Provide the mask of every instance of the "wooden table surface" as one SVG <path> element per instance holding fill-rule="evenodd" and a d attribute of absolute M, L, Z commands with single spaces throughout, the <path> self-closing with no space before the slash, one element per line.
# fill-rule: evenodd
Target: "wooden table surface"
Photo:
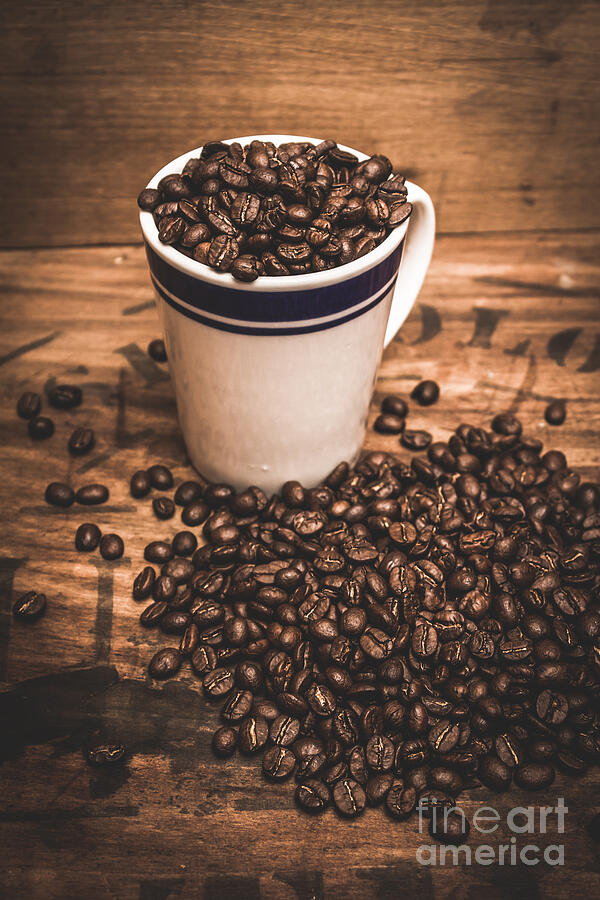
<path fill-rule="evenodd" d="M 482 788 L 460 797 L 467 812 L 491 801 L 503 817 L 514 805 L 553 804 L 562 795 L 568 808 L 564 834 L 557 834 L 556 817 L 550 816 L 547 834 L 517 837 L 517 844 L 565 844 L 565 866 L 420 866 L 414 856 L 426 839 L 415 822 L 393 823 L 376 809 L 347 824 L 328 811 L 319 819 L 306 818 L 293 808 L 291 785 L 264 784 L 254 760 L 214 761 L 208 745 L 218 714 L 206 704 L 188 667 L 164 686 L 150 683 L 146 666 L 161 637 L 138 626 L 140 606 L 131 599 L 131 583 L 149 538 L 175 534 L 180 522 L 156 523 L 148 501 L 133 501 L 127 487 L 131 471 L 159 460 L 173 467 L 177 479 L 192 476 L 179 433 L 168 369 L 151 361 L 144 350 L 159 330 L 141 246 L 89 248 L 2 252 L 2 327 L 0 331 L 0 442 L 2 521 L 0 560 L 0 895 L 9 898 L 219 898 L 299 898 L 427 898 L 591 897 L 600 895 L 599 852 L 584 828 L 599 804 L 597 772 L 576 780 L 560 776 L 545 797 L 514 791 L 491 800 Z M 599 233 L 581 232 L 441 238 L 417 307 L 383 358 L 369 421 L 384 393 L 407 393 L 421 377 L 433 377 L 443 386 L 439 404 L 410 412 L 409 421 L 443 439 L 460 420 L 486 425 L 493 414 L 508 409 L 518 413 L 531 433 L 566 451 L 570 463 L 587 478 L 598 478 L 600 463 Z M 52 412 L 57 427 L 53 439 L 34 445 L 13 410 L 20 392 L 67 380 L 82 384 L 85 402 L 73 412 Z M 111 487 L 110 503 L 93 511 L 47 508 L 42 494 L 49 480 L 104 481 Z M 74 552 L 74 528 L 85 518 L 124 535 L 126 556 L 115 564 Z M 89 769 L 81 749 L 96 736 L 125 741 L 131 753 L 126 767 L 108 775 Z M 50 600 L 46 616 L 31 628 L 15 622 L 10 615 L 11 599 L 31 587 L 44 591 Z M 65 450 L 72 426 L 90 423 L 97 431 L 97 446 L 89 456 L 74 461 Z M 567 423 L 553 430 L 542 418 L 547 401 L 561 397 L 567 399 Z M 505 822 L 490 838 L 471 829 L 470 845 L 508 843 L 512 835 Z M 397 439 L 369 432 L 366 446 L 397 450 Z"/>

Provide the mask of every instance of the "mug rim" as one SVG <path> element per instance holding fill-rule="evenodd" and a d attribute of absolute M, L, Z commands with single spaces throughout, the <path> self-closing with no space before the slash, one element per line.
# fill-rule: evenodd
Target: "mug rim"
<path fill-rule="evenodd" d="M 268 275 L 259 276 L 253 282 L 247 283 L 238 281 L 228 272 L 222 273 L 185 255 L 174 247 L 162 243 L 158 237 L 158 231 L 152 213 L 140 210 L 139 215 L 143 237 L 152 250 L 167 263 L 187 275 L 215 286 L 247 292 L 276 292 L 314 290 L 351 279 L 367 271 L 382 262 L 400 245 L 406 234 L 410 221 L 410 217 L 393 231 L 374 249 L 358 259 L 322 272 L 313 272 L 297 275 L 272 276 Z M 151 178 L 146 187 L 155 189 L 163 177 L 170 174 L 179 174 L 188 159 L 200 155 L 202 145 L 176 157 L 166 164 Z M 270 141 L 280 143 L 293 141 L 319 143 L 322 139 L 298 135 L 278 134 L 258 134 L 226 139 L 222 142 L 229 144 L 235 142 L 248 143 L 254 140 Z M 340 149 L 353 153 L 362 161 L 370 157 L 366 154 L 346 145 L 337 143 Z M 407 179 L 405 183 L 408 191 L 407 201 L 422 189 Z"/>

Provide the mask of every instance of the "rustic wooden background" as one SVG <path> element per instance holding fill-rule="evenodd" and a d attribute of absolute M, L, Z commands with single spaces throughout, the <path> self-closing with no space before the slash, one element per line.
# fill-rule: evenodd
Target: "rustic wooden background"
<path fill-rule="evenodd" d="M 518 231 L 598 227 L 600 223 L 600 180 L 597 154 L 600 135 L 600 4 L 595 0 L 321 0 L 85 0 L 22 0 L 0 7 L 0 201 L 0 246 L 21 247 L 126 242 L 140 240 L 133 198 L 163 163 L 210 138 L 272 131 L 329 136 L 362 150 L 387 153 L 401 170 L 424 186 L 435 197 L 440 232 Z"/>
<path fill-rule="evenodd" d="M 552 804 L 562 795 L 569 809 L 565 835 L 557 835 L 554 816 L 547 835 L 518 838 L 518 845 L 565 843 L 565 866 L 421 867 L 415 861 L 416 848 L 425 841 L 414 822 L 392 823 L 377 809 L 348 824 L 329 813 L 311 820 L 293 808 L 292 785 L 265 785 L 255 762 L 235 758 L 224 765 L 213 759 L 209 745 L 217 714 L 203 700 L 198 682 L 185 665 L 177 679 L 161 686 L 148 681 L 147 664 L 157 646 L 171 641 L 139 627 L 140 606 L 131 599 L 132 576 L 143 566 L 143 546 L 154 536 L 171 536 L 182 526 L 178 518 L 158 524 L 147 501 L 133 501 L 128 492 L 128 474 L 157 460 L 171 465 L 178 480 L 192 476 L 179 434 L 168 368 L 151 362 L 144 349 L 159 329 L 141 247 L 119 247 L 3 252 L 4 308 L 0 339 L 0 695 L 0 897 L 39 900 L 170 900 L 196 898 L 207 900 L 394 900 L 404 896 L 428 900 L 589 899 L 600 894 L 598 847 L 585 832 L 592 815 L 600 811 L 597 772 L 576 780 L 560 776 L 545 797 L 516 790 L 497 799 L 481 788 L 463 796 L 468 813 L 491 802 L 503 816 L 515 805 Z M 600 241 L 598 234 L 441 237 L 420 301 L 384 357 L 371 409 L 370 424 L 385 392 L 408 393 L 417 379 L 433 376 L 443 387 L 438 405 L 410 410 L 409 421 L 445 439 L 459 420 L 483 424 L 499 411 L 512 408 L 546 445 L 565 448 L 570 463 L 588 479 L 600 475 L 600 323 L 598 318 Z M 82 407 L 67 413 L 54 412 L 57 433 L 44 444 L 32 444 L 13 407 L 23 389 L 41 389 L 56 379 L 79 382 L 85 391 Z M 111 499 L 104 508 L 56 510 L 43 503 L 44 485 L 55 478 L 77 485 L 97 479 L 110 485 Z M 125 558 L 115 564 L 74 552 L 74 529 L 85 518 L 124 535 Z M 123 770 L 107 775 L 89 769 L 82 750 L 95 737 L 126 741 L 131 756 Z M 50 604 L 45 618 L 29 628 L 11 619 L 11 600 L 32 586 L 47 593 Z M 91 423 L 97 429 L 97 447 L 87 458 L 72 459 L 65 450 L 71 427 Z M 566 397 L 568 414 L 564 427 L 551 429 L 542 418 L 547 401 Z M 472 833 L 470 845 L 507 843 L 511 835 L 505 825 L 490 838 Z M 369 431 L 366 444 L 406 453 L 395 439 Z"/>

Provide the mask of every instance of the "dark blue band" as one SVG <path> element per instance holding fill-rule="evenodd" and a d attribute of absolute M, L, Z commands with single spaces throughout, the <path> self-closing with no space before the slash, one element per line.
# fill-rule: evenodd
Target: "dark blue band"
<path fill-rule="evenodd" d="M 153 284 L 157 292 L 164 301 L 178 312 L 195 321 L 216 329 L 239 334 L 266 336 L 274 336 L 302 334 L 325 330 L 342 324 L 360 316 L 377 306 L 394 287 L 396 282 L 396 278 L 386 287 L 377 293 L 370 303 L 355 310 L 346 315 L 324 322 L 318 321 L 310 325 L 295 327 L 286 327 L 268 328 L 231 322 L 225 322 L 213 319 L 194 311 L 180 304 L 166 293 L 156 279 L 152 277 Z"/>
<path fill-rule="evenodd" d="M 332 315 L 354 307 L 379 293 L 397 272 L 401 260 L 403 241 L 392 253 L 377 265 L 353 278 L 330 285 L 302 291 L 253 292 L 214 285 L 195 278 L 175 268 L 163 259 L 146 243 L 146 251 L 150 270 L 154 281 L 171 296 L 185 302 L 196 310 L 247 323 L 275 322 L 290 323 Z M 331 327 L 328 322 L 324 327 Z M 316 330 L 312 325 L 309 330 Z"/>

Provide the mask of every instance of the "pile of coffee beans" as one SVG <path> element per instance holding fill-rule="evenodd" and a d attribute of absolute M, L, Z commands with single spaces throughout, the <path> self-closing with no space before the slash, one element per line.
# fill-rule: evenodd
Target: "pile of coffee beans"
<path fill-rule="evenodd" d="M 406 819 L 416 807 L 451 807 L 462 789 L 481 783 L 493 791 L 504 791 L 513 783 L 527 790 L 548 789 L 557 768 L 577 775 L 600 760 L 600 487 L 580 480 L 560 450 L 543 451 L 540 441 L 523 436 L 520 422 L 511 414 L 496 415 L 489 430 L 462 424 L 447 442 L 435 442 L 409 464 L 382 452 L 368 453 L 354 469 L 342 462 L 318 488 L 307 489 L 292 480 L 270 499 L 256 486 L 237 493 L 228 485 L 189 480 L 178 487 L 173 501 L 202 521 L 203 546 L 190 531 L 180 532 L 172 542 L 153 540 L 145 549 L 146 567 L 134 578 L 133 598 L 149 601 L 140 623 L 180 640 L 157 651 L 149 665 L 153 679 L 170 678 L 186 666 L 201 680 L 206 699 L 221 704 L 222 723 L 212 743 L 216 756 L 261 754 L 266 779 L 296 779 L 295 801 L 310 813 L 332 806 L 344 817 L 358 816 L 366 806 L 381 806 L 395 819 Z M 432 836 L 450 843 L 467 837 L 462 815 L 432 818 Z M 385 414 L 401 414 L 399 403 L 388 401 Z"/>
<path fill-rule="evenodd" d="M 182 253 L 221 272 L 229 272 L 240 281 L 251 282 L 261 275 L 279 276 L 317 272 L 343 265 L 370 252 L 396 227 L 403 223 L 412 212 L 403 175 L 392 174 L 392 162 L 381 154 L 362 161 L 329 139 L 316 145 L 306 142 L 273 143 L 254 140 L 248 145 L 212 141 L 205 144 L 199 157 L 188 160 L 181 173 L 162 177 L 156 189 L 144 189 L 138 197 L 138 207 L 153 214 L 160 241 L 175 247 Z"/>

